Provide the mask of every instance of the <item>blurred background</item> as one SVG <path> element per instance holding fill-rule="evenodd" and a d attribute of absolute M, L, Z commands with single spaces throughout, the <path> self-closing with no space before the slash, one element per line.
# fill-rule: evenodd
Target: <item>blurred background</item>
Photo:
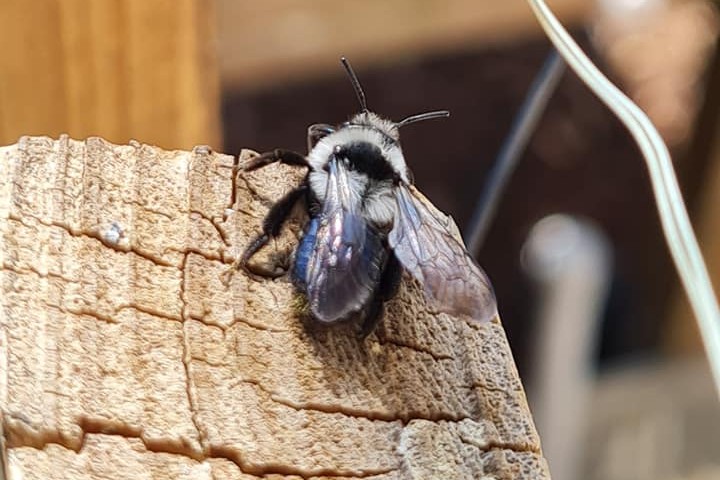
<path fill-rule="evenodd" d="M 306 151 L 305 130 L 310 123 L 342 123 L 359 107 L 338 58 L 349 57 L 364 87 L 371 109 L 395 120 L 434 109 L 450 109 L 452 118 L 414 125 L 403 131 L 403 149 L 421 190 L 465 228 L 496 155 L 527 90 L 551 49 L 524 0 L 367 0 L 363 2 L 272 0 L 257 2 L 234 0 L 0 0 L 0 144 L 14 144 L 20 135 L 102 136 L 119 144 L 134 139 L 172 149 L 205 144 L 234 155 L 242 148 L 264 151 L 277 147 Z M 493 281 L 506 328 L 555 479 L 720 479 L 720 411 L 695 325 L 666 249 L 643 161 L 625 129 L 572 73 L 566 73 L 508 186 L 489 234 L 477 257 Z M 547 2 L 604 71 L 650 115 L 672 151 L 678 176 L 715 285 L 720 285 L 720 218 L 713 207 L 720 202 L 720 58 L 716 48 L 720 19 L 715 3 L 707 0 L 554 0 Z"/>

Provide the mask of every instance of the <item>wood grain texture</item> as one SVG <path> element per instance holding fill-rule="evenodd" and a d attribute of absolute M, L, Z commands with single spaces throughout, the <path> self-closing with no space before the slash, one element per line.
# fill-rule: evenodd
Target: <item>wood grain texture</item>
<path fill-rule="evenodd" d="M 428 313 L 419 286 L 406 280 L 378 330 L 363 341 L 358 338 L 354 324 L 326 329 L 299 317 L 294 291 L 287 279 L 255 280 L 229 268 L 273 202 L 298 181 L 303 172 L 279 165 L 234 177 L 236 159 L 197 146 L 192 152 L 169 151 L 138 144 L 116 146 L 96 137 L 81 141 L 24 136 L 18 144 L 0 149 L 0 401 L 10 478 L 188 478 L 199 479 L 306 478 L 441 479 L 456 478 L 549 479 L 547 468 L 500 320 L 479 326 Z M 299 217 L 269 249 L 266 261 L 286 261 L 301 229 Z"/>
<path fill-rule="evenodd" d="M 0 5 L 0 144 L 15 143 L 20 135 L 32 134 L 55 135 L 66 133 L 78 137 L 99 135 L 117 142 L 127 142 L 132 138 L 170 148 L 190 148 L 201 141 L 218 147 L 221 141 L 219 87 L 215 39 L 215 16 L 213 0 L 165 0 L 148 2 L 144 0 L 4 0 Z"/>

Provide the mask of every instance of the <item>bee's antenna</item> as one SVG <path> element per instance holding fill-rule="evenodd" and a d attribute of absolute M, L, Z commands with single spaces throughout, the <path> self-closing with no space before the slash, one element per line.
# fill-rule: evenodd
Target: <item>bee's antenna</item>
<path fill-rule="evenodd" d="M 366 105 L 365 95 L 358 79 L 348 60 L 344 57 L 341 57 L 341 62 L 350 78 L 352 84 L 358 98 L 360 104 L 364 113 L 369 111 Z"/>
<path fill-rule="evenodd" d="M 399 128 L 406 125 L 420 121 L 428 120 L 438 118 L 445 118 L 450 116 L 450 112 L 446 110 L 439 111 L 435 111 L 418 114 L 410 116 L 402 120 L 396 124 L 396 127 Z"/>

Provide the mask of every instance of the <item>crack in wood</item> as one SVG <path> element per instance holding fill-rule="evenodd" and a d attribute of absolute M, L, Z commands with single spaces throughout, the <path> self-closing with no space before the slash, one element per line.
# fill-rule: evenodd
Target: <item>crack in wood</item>
<path fill-rule="evenodd" d="M 177 220 L 177 215 L 170 214 L 165 212 L 158 209 L 154 209 L 143 203 L 139 201 L 134 200 L 130 200 L 126 198 L 123 198 L 122 201 L 124 204 L 133 206 L 141 209 L 146 212 L 164 217 L 170 220 Z M 188 213 L 181 211 L 175 211 L 181 213 Z M 118 185 L 119 188 L 122 188 L 122 185 Z"/>
<path fill-rule="evenodd" d="M 180 298 L 182 306 L 182 359 L 186 380 L 186 391 L 190 412 L 191 420 L 197 433 L 199 442 L 203 452 L 207 455 L 208 449 L 208 440 L 199 423 L 198 414 L 198 404 L 197 395 L 193 387 L 193 383 L 191 373 L 191 348 L 186 330 L 187 324 L 187 302 L 185 296 L 186 292 L 185 287 L 185 283 L 188 273 L 186 270 L 189 253 L 183 257 L 181 265 Z"/>
<path fill-rule="evenodd" d="M 193 361 L 201 363 L 214 368 L 224 368 L 229 366 L 229 362 L 214 362 L 207 359 L 194 356 L 190 356 L 190 361 Z"/>
<path fill-rule="evenodd" d="M 226 220 L 222 219 L 220 221 L 215 217 L 208 216 L 204 212 L 197 210 L 190 210 L 188 215 L 196 215 L 204 220 L 213 226 L 218 236 L 226 247 L 231 247 L 231 243 L 229 239 L 227 234 L 222 227 L 222 223 Z"/>
<path fill-rule="evenodd" d="M 148 452 L 180 455 L 198 462 L 204 462 L 210 459 L 225 459 L 236 465 L 241 472 L 259 477 L 270 475 L 296 475 L 304 479 L 321 476 L 335 477 L 365 478 L 394 472 L 396 468 L 354 470 L 348 469 L 326 468 L 305 469 L 290 465 L 272 462 L 257 464 L 246 461 L 237 449 L 225 446 L 209 445 L 201 450 L 194 449 L 186 440 L 149 439 L 145 436 L 142 428 L 126 424 L 122 422 L 99 418 L 79 417 L 75 424 L 81 429 L 78 437 L 69 438 L 56 430 L 48 429 L 36 429 L 24 422 L 10 422 L 4 421 L 0 424 L 3 434 L 2 440 L 7 439 L 7 450 L 26 447 L 43 451 L 49 444 L 55 444 L 79 454 L 83 451 L 90 435 L 98 434 L 139 440 Z"/>
<path fill-rule="evenodd" d="M 508 397 L 511 397 L 522 393 L 522 388 L 518 386 L 518 387 L 509 389 L 499 386 L 491 385 L 480 381 L 467 385 L 459 385 L 459 388 L 462 388 L 470 390 L 475 389 L 479 389 L 486 392 L 490 392 L 499 393 L 504 395 Z"/>
<path fill-rule="evenodd" d="M 262 477 L 268 475 L 295 475 L 308 480 L 314 477 L 323 477 L 368 478 L 374 476 L 391 473 L 398 468 L 371 469 L 351 470 L 353 469 L 333 468 L 328 467 L 324 468 L 305 469 L 293 466 L 277 463 L 253 464 L 246 461 L 240 456 L 238 451 L 230 447 L 220 446 L 210 446 L 210 458 L 223 458 L 232 462 L 238 466 L 242 472 Z"/>
<path fill-rule="evenodd" d="M 307 411 L 333 415 L 337 414 L 347 417 L 387 423 L 397 422 L 404 426 L 415 420 L 422 420 L 435 423 L 442 421 L 456 423 L 466 420 L 472 420 L 472 417 L 441 412 L 427 415 L 410 410 L 402 414 L 350 407 L 336 404 L 330 404 L 310 401 L 302 402 L 294 401 L 283 397 L 262 385 L 260 381 L 254 379 L 240 378 L 236 383 L 248 384 L 254 386 L 264 393 L 272 401 L 279 404 L 297 411 Z"/>
<path fill-rule="evenodd" d="M 225 205 L 223 215 L 223 222 L 227 220 L 226 214 L 228 211 L 233 209 L 236 203 L 237 195 L 237 176 L 239 172 L 239 166 L 240 158 L 243 153 L 242 151 L 240 154 L 232 156 L 232 165 L 230 165 L 231 171 L 231 182 L 230 191 L 228 196 L 228 200 Z M 193 149 L 193 153 L 202 156 L 209 156 L 213 150 L 196 152 L 197 147 Z M 217 165 L 221 168 L 227 168 L 227 165 Z"/>
<path fill-rule="evenodd" d="M 46 227 L 56 227 L 62 229 L 72 237 L 81 238 L 88 238 L 99 242 L 104 246 L 116 252 L 127 254 L 134 254 L 151 262 L 159 266 L 172 267 L 177 268 L 177 265 L 162 259 L 152 254 L 130 246 L 125 247 L 106 240 L 99 232 L 76 229 L 62 222 L 54 221 L 48 221 L 32 215 L 27 215 L 24 217 L 20 217 L 10 212 L 7 219 L 18 222 L 29 228 L 35 227 L 24 218 L 30 218 L 42 225 Z"/>
<path fill-rule="evenodd" d="M 101 418 L 81 417 L 76 420 L 76 424 L 81 430 L 78 438 L 68 437 L 53 429 L 35 429 L 26 421 L 7 422 L 10 416 L 6 413 L 0 426 L 4 434 L 2 440 L 7 439 L 7 449 L 26 447 L 42 450 L 49 444 L 57 444 L 78 454 L 82 452 L 90 435 L 97 434 L 116 436 L 140 440 L 148 452 L 158 453 L 177 454 L 202 463 L 209 459 L 224 459 L 233 463 L 244 473 L 260 477 L 273 474 L 286 475 L 296 475 L 304 479 L 309 479 L 317 476 L 364 478 L 391 473 L 398 468 L 366 469 L 348 469 L 326 468 L 305 469 L 280 463 L 269 462 L 258 464 L 248 462 L 236 448 L 208 443 L 206 447 L 198 451 L 185 439 L 150 439 L 145 436 L 142 428 L 130 425 L 120 421 Z M 468 438 L 460 432 L 456 431 L 455 435 L 461 443 L 471 446 L 482 453 L 490 453 L 496 451 L 507 451 L 537 455 L 541 455 L 541 450 L 530 445 L 504 442 L 492 440 L 480 443 Z M 442 420 L 436 421 L 423 418 L 414 418 L 403 424 L 403 429 L 410 427 L 413 422 L 450 423 L 458 424 L 463 421 Z"/>
<path fill-rule="evenodd" d="M 519 443 L 503 442 L 491 439 L 481 443 L 468 438 L 460 432 L 459 432 L 457 436 L 462 443 L 476 448 L 483 453 L 487 453 L 495 451 L 511 451 L 517 453 L 528 453 L 541 455 L 540 449 L 525 443 Z"/>
<path fill-rule="evenodd" d="M 243 317 L 234 317 L 231 323 L 226 326 L 225 330 L 228 330 L 238 324 L 242 324 L 259 331 L 269 332 L 276 333 L 287 333 L 291 331 L 290 329 L 286 329 L 278 328 L 270 326 L 255 322 Z"/>
<path fill-rule="evenodd" d="M 93 318 L 98 321 L 109 324 L 118 324 L 119 322 L 110 316 L 106 315 L 86 307 L 76 308 L 67 308 L 63 306 L 56 306 L 55 308 L 61 312 L 67 314 L 71 314 L 81 316 L 88 316 Z"/>
<path fill-rule="evenodd" d="M 69 283 L 78 281 L 76 279 L 72 279 L 50 271 L 43 272 L 29 265 L 25 268 L 19 268 L 5 260 L 1 266 L 0 264 L 0 271 L 6 271 L 14 273 L 18 275 L 31 275 L 33 274 L 42 279 L 51 278 L 55 278 L 63 281 Z"/>
<path fill-rule="evenodd" d="M 235 317 L 228 324 L 224 324 L 210 320 L 202 316 L 195 315 L 188 313 L 187 315 L 187 319 L 196 321 L 208 327 L 220 329 L 225 334 L 231 329 L 239 324 L 244 325 L 255 330 L 259 331 L 277 333 L 287 333 L 293 331 L 290 329 L 286 329 L 278 328 L 251 321 L 242 317 Z"/>
<path fill-rule="evenodd" d="M 455 360 L 454 356 L 434 352 L 431 350 L 416 344 L 405 342 L 396 338 L 389 338 L 384 335 L 378 335 L 378 342 L 382 345 L 391 345 L 400 348 L 406 348 L 425 355 L 429 356 L 437 362 L 449 360 Z"/>
<path fill-rule="evenodd" d="M 181 315 L 173 315 L 158 311 L 158 310 L 142 306 L 138 304 L 132 303 L 120 305 L 114 310 L 113 314 L 118 314 L 124 310 L 131 310 L 148 315 L 158 318 L 164 319 L 169 321 L 178 322 L 182 323 L 182 319 Z"/>
<path fill-rule="evenodd" d="M 52 304 L 44 302 L 44 305 L 49 308 L 55 309 L 63 313 L 81 316 L 89 316 L 101 322 L 111 324 L 118 324 L 119 322 L 112 317 L 126 309 L 130 309 L 159 318 L 177 322 L 183 321 L 179 316 L 174 316 L 149 308 L 136 304 L 128 304 L 117 306 L 113 311 L 113 316 L 105 315 L 90 308 L 83 307 L 79 308 L 69 308 L 62 305 Z M 17 268 L 7 263 L 0 266 L 0 271 L 8 271 L 20 275 L 35 275 L 39 278 L 43 279 L 48 278 L 56 278 L 68 283 L 76 282 L 77 280 L 71 279 L 49 272 L 43 273 L 32 267 L 25 269 Z"/>

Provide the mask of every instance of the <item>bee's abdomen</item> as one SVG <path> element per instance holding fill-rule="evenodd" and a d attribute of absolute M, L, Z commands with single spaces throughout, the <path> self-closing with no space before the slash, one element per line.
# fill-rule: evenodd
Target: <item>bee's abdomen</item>
<path fill-rule="evenodd" d="M 317 233 L 320 222 L 319 217 L 315 217 L 310 219 L 305 232 L 296 250 L 294 266 L 291 273 L 292 280 L 296 287 L 303 292 L 306 292 L 307 267 L 315 245 Z"/>

